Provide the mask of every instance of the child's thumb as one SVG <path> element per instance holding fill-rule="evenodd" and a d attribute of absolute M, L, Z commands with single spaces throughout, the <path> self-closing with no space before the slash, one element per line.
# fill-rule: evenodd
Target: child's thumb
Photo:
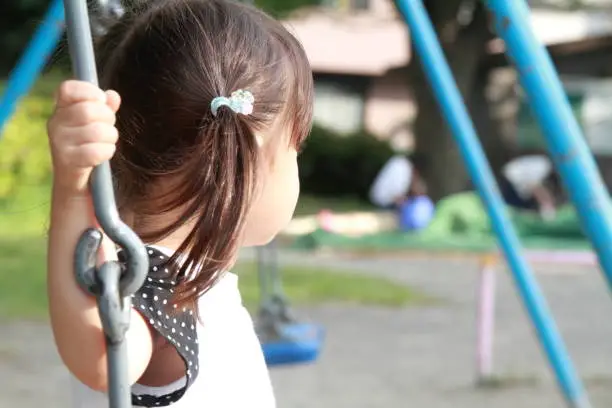
<path fill-rule="evenodd" d="M 107 105 L 115 112 L 117 112 L 120 106 L 121 100 L 120 95 L 116 92 L 112 90 L 109 90 L 105 92 L 107 96 Z"/>

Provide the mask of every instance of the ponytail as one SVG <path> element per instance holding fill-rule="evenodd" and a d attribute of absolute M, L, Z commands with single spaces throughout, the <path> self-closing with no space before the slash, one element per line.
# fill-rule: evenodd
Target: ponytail
<path fill-rule="evenodd" d="M 177 286 L 175 290 L 175 303 L 194 305 L 196 298 L 206 292 L 225 271 L 231 267 L 239 247 L 247 213 L 255 191 L 258 160 L 258 148 L 256 140 L 249 127 L 243 118 L 229 109 L 220 109 L 216 117 L 207 114 L 204 122 L 200 127 L 199 141 L 182 169 L 185 178 L 180 180 L 176 189 L 167 196 L 172 198 L 164 205 L 168 210 L 184 208 L 175 223 L 155 232 L 152 236 L 143 238 L 152 242 L 170 234 L 187 222 L 193 222 L 193 228 L 169 262 L 175 264 Z"/>

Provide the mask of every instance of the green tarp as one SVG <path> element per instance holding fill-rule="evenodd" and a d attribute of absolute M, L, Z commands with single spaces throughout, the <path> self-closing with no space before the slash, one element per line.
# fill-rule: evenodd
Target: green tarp
<path fill-rule="evenodd" d="M 296 248 L 311 249 L 322 247 L 329 247 L 353 250 L 450 250 L 480 252 L 492 251 L 496 249 L 496 239 L 481 201 L 475 193 L 463 193 L 446 198 L 438 203 L 435 218 L 428 228 L 416 233 L 392 231 L 356 237 L 350 237 L 321 230 L 297 238 L 292 245 Z M 545 250 L 557 249 L 574 250 L 587 250 L 592 247 L 583 234 L 574 208 L 568 205 L 561 208 L 553 221 L 543 221 L 537 214 L 521 213 L 508 209 L 514 225 L 525 248 Z"/>

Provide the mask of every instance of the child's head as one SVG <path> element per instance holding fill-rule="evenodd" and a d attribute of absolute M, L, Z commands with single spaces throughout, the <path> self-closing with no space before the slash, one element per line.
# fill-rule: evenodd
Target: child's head
<path fill-rule="evenodd" d="M 306 55 L 296 39 L 278 22 L 252 7 L 225 0 L 160 0 L 146 3 L 141 9 L 130 12 L 100 40 L 98 55 L 101 87 L 117 90 L 123 99 L 117 121 L 120 137 L 112 167 L 117 185 L 117 197 L 122 212 L 132 214 L 134 227 L 145 241 L 154 243 L 180 231 L 188 231 L 180 237 L 179 251 L 186 254 L 182 268 L 198 265 L 198 278 L 178 291 L 190 297 L 206 290 L 217 272 L 230 266 L 240 246 L 265 244 L 291 219 L 299 190 L 296 151 L 309 132 L 311 124 L 313 91 L 312 76 Z M 229 97 L 236 90 L 250 91 L 254 97 L 254 109 L 250 115 L 237 114 L 226 106 L 221 106 L 215 116 L 211 110 L 212 99 L 221 96 Z"/>

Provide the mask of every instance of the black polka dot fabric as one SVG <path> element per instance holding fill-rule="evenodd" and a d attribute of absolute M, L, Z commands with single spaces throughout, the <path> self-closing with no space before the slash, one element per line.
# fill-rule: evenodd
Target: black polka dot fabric
<path fill-rule="evenodd" d="M 132 296 L 133 307 L 148 320 L 150 327 L 165 338 L 176 350 L 180 355 L 185 363 L 185 369 L 186 381 L 185 386 L 166 395 L 152 395 L 132 393 L 132 406 L 148 407 L 167 406 L 178 401 L 195 380 L 198 374 L 198 343 L 196 327 L 196 320 L 193 311 L 183 308 L 179 311 L 177 305 L 171 305 L 171 299 L 176 285 L 174 275 L 167 264 L 168 257 L 157 249 L 147 246 L 150 262 L 150 268 L 148 276 L 142 288 Z M 125 257 L 120 250 L 118 254 L 120 261 L 125 261 Z"/>

